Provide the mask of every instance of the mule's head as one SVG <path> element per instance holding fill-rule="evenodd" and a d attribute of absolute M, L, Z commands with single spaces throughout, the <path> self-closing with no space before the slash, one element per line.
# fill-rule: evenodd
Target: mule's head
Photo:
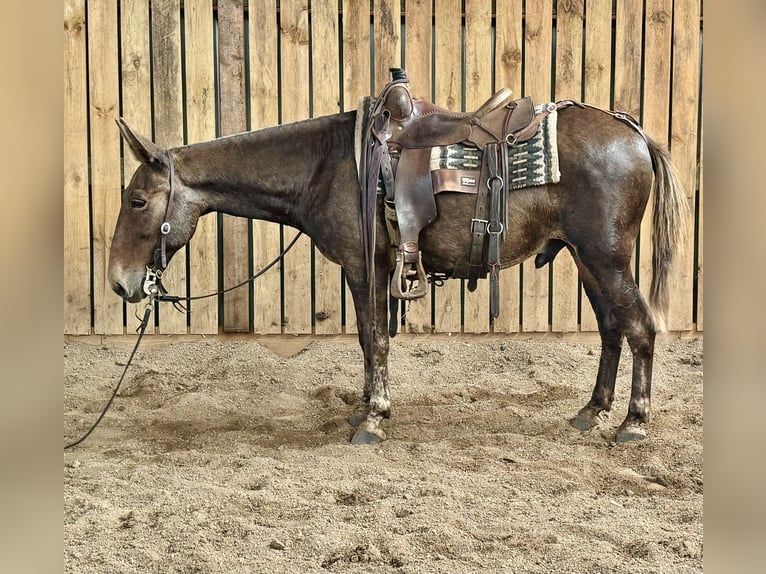
<path fill-rule="evenodd" d="M 194 233 L 200 212 L 193 199 L 193 193 L 174 172 L 172 150 L 163 149 L 131 129 L 122 118 L 117 123 L 126 142 L 140 163 L 129 184 L 122 193 L 121 206 L 110 251 L 108 277 L 114 291 L 129 302 L 137 302 L 147 296 L 143 286 L 148 270 L 164 270 L 162 258 L 162 227 L 166 231 L 164 244 L 165 264 L 169 262 L 174 253 L 186 244 Z"/>

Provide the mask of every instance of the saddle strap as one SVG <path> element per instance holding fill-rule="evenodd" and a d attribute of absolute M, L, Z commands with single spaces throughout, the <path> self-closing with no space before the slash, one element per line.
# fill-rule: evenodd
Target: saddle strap
<path fill-rule="evenodd" d="M 470 292 L 477 290 L 478 278 L 486 273 L 483 255 L 486 235 L 489 222 L 488 212 L 489 188 L 486 184 L 487 180 L 487 158 L 489 154 L 485 153 L 482 164 L 482 176 L 479 183 L 474 216 L 471 221 L 471 242 L 466 271 L 466 275 L 468 279 L 467 287 Z"/>
<path fill-rule="evenodd" d="M 498 172 L 498 144 L 488 144 L 486 149 L 488 172 L 487 186 L 490 191 L 489 201 L 490 205 L 490 222 L 486 228 L 489 235 L 487 263 L 490 271 L 490 316 L 495 319 L 499 314 L 500 301 L 499 286 L 500 254 L 501 237 L 504 231 L 505 214 L 502 210 L 504 202 L 504 181 Z"/>

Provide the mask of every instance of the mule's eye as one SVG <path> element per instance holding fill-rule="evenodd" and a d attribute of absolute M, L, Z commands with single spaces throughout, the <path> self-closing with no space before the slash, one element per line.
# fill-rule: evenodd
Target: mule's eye
<path fill-rule="evenodd" d="M 146 200 L 138 198 L 132 198 L 130 202 L 131 207 L 135 209 L 139 209 L 143 208 L 146 204 Z"/>

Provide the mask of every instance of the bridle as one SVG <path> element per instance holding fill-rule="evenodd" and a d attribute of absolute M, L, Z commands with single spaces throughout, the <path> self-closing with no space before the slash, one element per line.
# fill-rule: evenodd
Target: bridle
<path fill-rule="evenodd" d="M 167 150 L 167 155 L 169 174 L 169 193 L 163 222 L 160 227 L 161 238 L 160 242 L 161 262 L 161 269 L 163 270 L 167 267 L 166 244 L 167 237 L 171 230 L 170 217 L 172 213 L 174 195 L 175 191 L 174 180 L 174 162 L 170 150 Z"/>
<path fill-rule="evenodd" d="M 171 231 L 170 217 L 172 212 L 175 189 L 174 183 L 175 179 L 174 175 L 175 171 L 173 158 L 170 150 L 167 150 L 168 182 L 169 192 L 163 221 L 160 226 L 160 238 L 159 242 L 160 262 L 159 268 L 156 264 L 157 262 L 157 249 L 154 250 L 153 261 L 154 267 L 146 266 L 146 273 L 143 284 L 143 290 L 145 294 L 151 297 L 162 297 L 167 295 L 167 291 L 163 287 L 161 283 L 161 277 L 168 264 L 167 257 L 167 237 Z"/>
<path fill-rule="evenodd" d="M 159 248 L 154 250 L 154 267 L 146 266 L 146 273 L 143 285 L 143 289 L 150 299 L 145 305 L 143 318 L 137 317 L 141 321 L 137 330 L 138 338 L 121 375 L 108 401 L 97 419 L 87 432 L 78 439 L 64 446 L 65 450 L 73 447 L 84 441 L 95 429 L 107 412 L 116 396 L 135 355 L 148 325 L 150 316 L 156 302 L 170 302 L 179 311 L 184 312 L 188 311 L 180 301 L 188 302 L 221 295 L 250 283 L 265 273 L 280 261 L 295 244 L 304 232 L 300 231 L 275 259 L 246 280 L 228 288 L 201 296 L 188 297 L 169 295 L 161 283 L 161 277 L 168 264 L 167 257 L 166 241 L 171 229 L 170 219 L 174 201 L 174 185 L 175 175 L 173 159 L 169 149 L 167 155 L 167 161 L 169 172 L 169 187 L 168 200 L 160 232 Z M 156 267 L 157 251 L 160 255 L 160 266 Z"/>

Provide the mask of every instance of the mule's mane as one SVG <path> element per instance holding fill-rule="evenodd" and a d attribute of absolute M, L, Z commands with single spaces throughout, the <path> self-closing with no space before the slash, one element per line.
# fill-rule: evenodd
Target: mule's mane
<path fill-rule="evenodd" d="M 309 211 L 310 196 L 320 193 L 328 193 L 328 189 L 320 189 L 319 180 L 327 174 L 336 173 L 341 164 L 348 163 L 347 169 L 353 169 L 353 136 L 355 121 L 355 112 L 320 117 L 236 134 L 171 149 L 176 164 L 176 177 L 189 187 L 198 191 L 203 214 L 214 211 L 299 226 Z"/>
<path fill-rule="evenodd" d="M 318 149 L 308 149 L 307 152 L 320 152 L 324 149 L 346 143 L 353 146 L 353 140 L 348 140 L 345 136 L 349 122 L 352 126 L 356 111 L 323 116 L 272 126 L 259 128 L 173 148 L 176 153 L 183 154 L 190 152 L 201 152 L 218 150 L 232 146 L 269 145 L 278 144 L 285 141 L 299 142 L 306 146 L 314 146 Z M 346 151 L 353 152 L 352 146 Z"/>

